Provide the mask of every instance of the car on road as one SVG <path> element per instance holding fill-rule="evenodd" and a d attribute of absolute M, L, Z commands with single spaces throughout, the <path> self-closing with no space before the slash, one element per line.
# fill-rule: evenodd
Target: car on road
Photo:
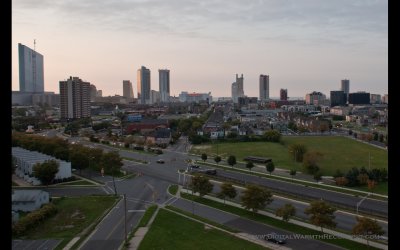
<path fill-rule="evenodd" d="M 191 165 L 188 167 L 193 168 L 200 168 L 200 166 L 198 165 Z"/>
<path fill-rule="evenodd" d="M 159 159 L 155 162 L 162 164 L 166 163 L 165 162 L 163 159 Z"/>
<path fill-rule="evenodd" d="M 207 174 L 212 175 L 216 175 L 217 174 L 217 170 L 215 169 L 208 169 L 204 172 Z"/>
<path fill-rule="evenodd" d="M 279 235 L 276 233 L 272 232 L 272 233 L 266 235 L 264 239 L 267 241 L 268 241 L 278 244 L 284 244 L 286 243 L 285 236 L 286 235 Z"/>

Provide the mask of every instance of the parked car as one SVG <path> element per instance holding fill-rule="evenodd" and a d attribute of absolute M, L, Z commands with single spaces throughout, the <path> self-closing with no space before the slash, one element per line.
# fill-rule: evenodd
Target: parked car
<path fill-rule="evenodd" d="M 200 168 L 200 166 L 198 165 L 191 165 L 190 168 Z"/>
<path fill-rule="evenodd" d="M 166 162 L 162 159 L 159 159 L 155 162 L 163 164 Z"/>
<path fill-rule="evenodd" d="M 278 244 L 284 244 L 286 243 L 285 236 L 283 235 L 279 235 L 273 232 L 271 233 L 266 235 L 264 239 L 271 242 Z"/>

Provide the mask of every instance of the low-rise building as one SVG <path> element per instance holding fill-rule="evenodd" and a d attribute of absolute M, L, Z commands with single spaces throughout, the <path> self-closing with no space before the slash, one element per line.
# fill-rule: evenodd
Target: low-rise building
<path fill-rule="evenodd" d="M 49 203 L 49 193 L 45 191 L 41 190 L 35 190 L 20 189 L 16 190 L 13 190 L 12 197 L 12 210 L 15 211 L 19 211 L 30 212 L 38 209 L 43 205 Z"/>
<path fill-rule="evenodd" d="M 26 181 L 34 185 L 40 185 L 41 183 L 37 178 L 33 177 L 33 166 L 38 163 L 42 163 L 48 160 L 55 160 L 59 165 L 59 169 L 55 176 L 55 179 L 62 179 L 71 177 L 72 173 L 71 172 L 71 163 L 56 158 L 51 156 L 40 153 L 41 152 L 27 150 L 19 147 L 12 147 L 12 156 L 16 163 L 17 167 L 15 171 L 16 175 L 22 178 Z"/>

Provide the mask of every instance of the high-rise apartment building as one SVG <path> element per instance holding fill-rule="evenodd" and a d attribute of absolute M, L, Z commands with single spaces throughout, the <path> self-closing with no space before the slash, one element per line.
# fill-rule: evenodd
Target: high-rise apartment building
<path fill-rule="evenodd" d="M 133 89 L 131 81 L 127 80 L 123 80 L 123 96 L 127 98 L 134 98 Z"/>
<path fill-rule="evenodd" d="M 89 117 L 91 116 L 90 109 L 90 83 L 82 81 L 80 78 L 71 76 L 70 78 L 64 81 L 59 81 L 60 97 L 60 106 L 61 118 L 66 119 L 71 119 Z"/>
<path fill-rule="evenodd" d="M 280 100 L 283 101 L 287 101 L 288 97 L 288 93 L 287 89 L 280 89 Z"/>
<path fill-rule="evenodd" d="M 343 90 L 346 95 L 347 101 L 349 97 L 349 90 L 350 80 L 346 79 L 342 79 L 344 80 L 341 80 L 341 89 L 340 89 L 342 92 Z"/>
<path fill-rule="evenodd" d="M 238 74 L 236 74 L 236 82 L 232 83 L 231 89 L 232 93 L 232 98 L 234 103 L 238 103 L 238 97 L 242 97 L 244 96 L 243 81 L 243 74 L 241 74 L 241 77 L 238 77 Z"/>
<path fill-rule="evenodd" d="M 19 76 L 20 92 L 31 92 L 44 93 L 44 76 L 43 59 L 43 55 L 31 49 L 26 46 L 20 43 L 18 44 L 19 58 Z"/>
<path fill-rule="evenodd" d="M 140 104 L 150 104 L 151 100 L 150 96 L 151 84 L 150 74 L 150 70 L 143 66 L 141 68 L 137 70 L 137 86 L 138 96 L 137 96 L 139 105 Z"/>
<path fill-rule="evenodd" d="M 269 98 L 269 75 L 263 75 L 261 74 L 259 78 L 259 97 L 260 101 L 267 101 Z"/>
<path fill-rule="evenodd" d="M 169 102 L 170 90 L 170 70 L 166 69 L 159 69 L 159 87 L 160 101 L 163 102 Z"/>

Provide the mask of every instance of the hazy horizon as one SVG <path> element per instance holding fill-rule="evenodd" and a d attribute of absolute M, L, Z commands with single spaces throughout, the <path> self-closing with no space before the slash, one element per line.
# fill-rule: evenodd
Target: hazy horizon
<path fill-rule="evenodd" d="M 238 0 L 226 1 L 137 0 L 115 1 L 110 0 L 86 1 L 68 0 L 52 1 L 12 0 L 12 90 L 19 90 L 18 63 L 18 42 L 33 49 L 33 42 L 36 38 L 36 50 L 44 56 L 44 90 L 59 93 L 59 82 L 72 76 L 76 76 L 95 85 L 103 91 L 103 96 L 122 94 L 122 80 L 129 80 L 133 83 L 134 95 L 137 96 L 137 70 L 143 65 L 151 70 L 151 89 L 158 90 L 158 69 L 170 69 L 171 95 L 178 96 L 181 91 L 198 92 L 211 92 L 212 96 L 231 97 L 231 85 L 237 73 L 244 76 L 244 95 L 259 97 L 258 79 L 260 74 L 270 75 L 270 96 L 278 96 L 281 88 L 288 89 L 288 97 L 303 97 L 313 91 L 319 91 L 328 96 L 331 90 L 339 90 L 341 79 L 350 79 L 350 92 L 365 91 L 374 94 L 388 94 L 388 1 L 347 0 L 327 1 L 316 0 L 280 1 L 276 0 L 243 2 Z"/>

